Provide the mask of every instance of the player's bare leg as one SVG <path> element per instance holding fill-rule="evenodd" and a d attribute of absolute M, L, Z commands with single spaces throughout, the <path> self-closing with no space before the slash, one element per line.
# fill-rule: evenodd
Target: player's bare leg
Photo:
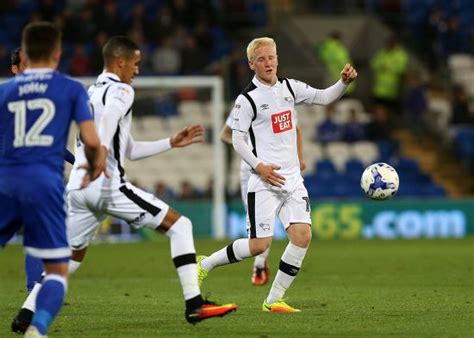
<path fill-rule="evenodd" d="M 291 285 L 297 274 L 302 264 L 311 240 L 311 228 L 309 224 L 291 224 L 287 229 L 287 233 L 290 240 L 281 258 L 278 270 L 270 291 L 263 304 L 262 309 L 267 312 L 300 312 L 300 310 L 294 308 L 285 303 L 283 298 L 286 291 Z"/>
<path fill-rule="evenodd" d="M 186 305 L 185 316 L 186 320 L 193 324 L 208 318 L 223 316 L 237 309 L 237 304 L 231 304 L 219 305 L 203 299 L 200 290 L 198 283 L 198 276 L 194 243 L 192 232 L 192 222 L 186 217 L 181 215 L 174 210 L 170 208 L 163 221 L 157 229 L 161 233 L 163 233 L 170 238 L 171 255 L 177 271 L 182 287 Z"/>

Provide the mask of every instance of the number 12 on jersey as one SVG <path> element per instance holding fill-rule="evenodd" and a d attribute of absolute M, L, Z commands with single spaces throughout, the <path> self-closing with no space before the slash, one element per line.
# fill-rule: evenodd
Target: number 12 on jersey
<path fill-rule="evenodd" d="M 50 99 L 42 98 L 16 101 L 8 103 L 8 110 L 14 114 L 15 114 L 15 136 L 13 144 L 15 148 L 21 147 L 42 146 L 48 146 L 52 145 L 54 141 L 54 137 L 50 135 L 41 135 L 41 132 L 44 130 L 54 117 L 55 113 L 55 105 Z M 28 131 L 26 131 L 27 111 L 31 111 L 34 110 L 41 110 L 41 114 Z"/>

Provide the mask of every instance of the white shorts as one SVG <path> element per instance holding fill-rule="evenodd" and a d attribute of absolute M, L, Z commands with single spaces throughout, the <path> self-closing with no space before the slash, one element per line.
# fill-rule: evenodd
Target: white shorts
<path fill-rule="evenodd" d="M 112 216 L 124 220 L 135 228 L 148 227 L 155 229 L 161 224 L 169 209 L 168 205 L 153 195 L 142 190 L 127 182 L 117 189 L 113 189 L 106 191 L 91 187 L 80 190 L 75 190 L 68 192 L 67 196 L 68 204 L 68 215 L 67 232 L 69 241 L 73 250 L 79 250 L 87 246 L 95 234 L 98 228 L 107 216 Z"/>
<path fill-rule="evenodd" d="M 298 181 L 291 189 L 287 190 L 276 188 L 267 183 L 263 182 L 258 175 L 252 174 L 249 181 L 247 200 L 247 233 L 250 238 L 261 238 L 273 236 L 275 220 L 277 215 L 286 230 L 291 224 L 298 223 L 311 225 L 310 209 L 310 205 L 308 193 L 302 181 Z"/>

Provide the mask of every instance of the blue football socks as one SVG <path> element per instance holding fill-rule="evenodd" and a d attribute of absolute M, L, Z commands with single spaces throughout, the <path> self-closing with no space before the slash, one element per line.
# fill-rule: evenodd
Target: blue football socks
<path fill-rule="evenodd" d="M 63 276 L 55 274 L 49 274 L 44 278 L 42 286 L 38 294 L 36 302 L 36 310 L 31 325 L 37 328 L 42 335 L 46 335 L 49 327 L 61 308 L 63 304 L 67 288 L 67 280 Z"/>

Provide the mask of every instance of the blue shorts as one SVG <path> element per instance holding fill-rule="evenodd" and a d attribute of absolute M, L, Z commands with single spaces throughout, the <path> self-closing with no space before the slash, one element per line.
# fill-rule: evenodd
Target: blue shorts
<path fill-rule="evenodd" d="M 24 246 L 27 253 L 32 256 L 44 259 L 64 259 L 71 256 L 66 234 L 66 210 L 64 196 L 64 184 L 62 174 L 34 166 L 26 167 L 17 167 L 9 166 L 0 168 L 0 246 L 4 246 L 23 225 L 24 227 Z"/>

